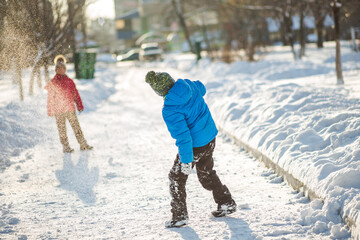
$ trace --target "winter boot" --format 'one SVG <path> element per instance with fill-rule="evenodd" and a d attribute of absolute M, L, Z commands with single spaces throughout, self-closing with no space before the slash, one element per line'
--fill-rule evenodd
<path fill-rule="evenodd" d="M 178 227 L 182 227 L 188 224 L 188 220 L 186 218 L 185 220 L 173 221 L 174 220 L 168 221 L 165 223 L 165 227 L 170 228 Z"/>
<path fill-rule="evenodd" d="M 170 228 L 176 227 L 180 227 L 184 226 L 188 224 L 188 218 L 189 217 L 185 216 L 181 218 L 178 218 L 165 222 L 165 227 Z"/>
<path fill-rule="evenodd" d="M 74 148 L 73 150 L 69 145 L 63 145 L 63 152 L 66 153 L 70 153 L 74 152 Z"/>
<path fill-rule="evenodd" d="M 93 146 L 91 146 L 86 143 L 84 145 L 83 143 L 80 147 L 80 150 L 83 151 L 88 150 L 92 150 L 93 148 Z"/>
<path fill-rule="evenodd" d="M 234 200 L 231 200 L 230 202 L 223 204 L 218 204 L 218 206 L 217 210 L 212 212 L 212 215 L 215 217 L 222 217 L 228 214 L 230 214 L 236 212 L 236 210 L 237 206 Z"/>

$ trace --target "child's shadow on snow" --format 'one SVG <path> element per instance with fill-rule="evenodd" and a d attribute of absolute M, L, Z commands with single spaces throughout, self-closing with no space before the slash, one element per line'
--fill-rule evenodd
<path fill-rule="evenodd" d="M 228 225 L 229 229 L 231 232 L 231 238 L 229 239 L 240 239 L 245 240 L 249 239 L 250 240 L 254 239 L 254 236 L 252 236 L 252 232 L 247 222 L 239 218 L 233 217 L 221 217 L 219 218 L 213 218 L 213 221 L 218 222 L 224 222 Z"/>
<path fill-rule="evenodd" d="M 213 221 L 218 222 L 224 222 L 228 225 L 229 229 L 231 232 L 231 237 L 227 239 L 233 239 L 250 240 L 254 239 L 254 236 L 252 236 L 252 232 L 249 226 L 246 222 L 239 218 L 231 217 L 222 217 L 220 218 L 213 218 Z M 188 226 L 184 226 L 186 227 L 178 228 L 170 228 L 170 230 L 179 233 L 184 240 L 200 240 L 200 237 L 198 235 L 195 231 L 195 230 Z M 222 231 L 217 234 L 224 235 L 223 231 Z M 227 236 L 222 236 L 218 238 L 224 238 Z"/>
<path fill-rule="evenodd" d="M 184 240 L 200 240 L 199 236 L 197 234 L 191 227 L 187 226 L 179 228 L 169 228 L 169 230 L 176 232 L 180 234 Z"/>
<path fill-rule="evenodd" d="M 94 194 L 93 188 L 98 181 L 99 175 L 99 171 L 98 167 L 88 168 L 88 152 L 82 152 L 79 159 L 78 164 L 74 165 L 71 159 L 71 154 L 64 154 L 63 161 L 63 170 L 56 170 L 55 174 L 60 183 L 60 187 L 67 190 L 76 192 L 78 196 L 84 203 L 89 204 L 94 204 L 96 201 L 95 192 Z"/>

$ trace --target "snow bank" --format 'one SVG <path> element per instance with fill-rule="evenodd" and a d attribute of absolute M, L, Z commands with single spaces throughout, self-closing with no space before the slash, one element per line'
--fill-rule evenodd
<path fill-rule="evenodd" d="M 0 171 L 11 165 L 10 158 L 12 156 L 17 156 L 25 149 L 33 147 L 43 139 L 47 128 L 43 128 L 38 122 L 42 122 L 46 113 L 43 104 L 39 103 L 39 97 L 33 102 L 26 102 L 22 104 L 18 102 L 12 102 L 1 108 L 0 109 L 0 140 L 1 138 L 0 147 Z"/>
<path fill-rule="evenodd" d="M 343 48 L 343 71 L 346 86 L 336 86 L 334 59 L 335 50 L 332 44 L 324 49 L 307 48 L 307 56 L 303 60 L 293 61 L 289 51 L 279 50 L 267 56 L 263 61 L 251 63 L 247 62 L 236 62 L 230 65 L 222 63 L 212 63 L 207 60 L 201 60 L 197 67 L 189 68 L 189 76 L 183 76 L 194 80 L 199 79 L 207 83 L 207 100 L 218 125 L 225 131 L 271 159 L 276 165 L 301 182 L 317 196 L 326 200 L 321 214 L 328 219 L 336 216 L 339 211 L 346 222 L 351 226 L 356 226 L 353 231 L 353 236 L 360 237 L 360 149 L 360 91 L 356 91 L 360 75 L 359 71 L 360 54 L 353 53 L 347 48 Z M 316 220 L 304 220 L 304 224 L 314 224 L 314 231 L 318 232 L 330 229 L 333 237 L 337 238 L 345 236 L 344 230 L 338 228 L 339 219 L 333 219 L 334 226 L 324 226 L 317 216 L 320 212 L 313 210 L 304 215 Z M 178 65 L 183 68 L 184 63 Z"/>

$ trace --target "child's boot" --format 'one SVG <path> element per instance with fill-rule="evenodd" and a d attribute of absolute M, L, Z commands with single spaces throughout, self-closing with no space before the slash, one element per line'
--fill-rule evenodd
<path fill-rule="evenodd" d="M 222 217 L 228 214 L 230 214 L 236 211 L 237 206 L 231 195 L 231 194 L 226 185 L 222 185 L 221 187 L 213 191 L 214 200 L 218 205 L 217 210 L 212 212 L 212 215 L 216 217 Z"/>
<path fill-rule="evenodd" d="M 218 204 L 218 206 L 217 210 L 212 212 L 212 215 L 215 217 L 222 217 L 229 214 L 236 212 L 237 206 L 234 200 L 231 200 L 230 202 L 222 204 Z"/>
<path fill-rule="evenodd" d="M 93 148 L 94 147 L 87 144 L 88 143 L 84 143 L 80 145 L 80 150 L 83 151 L 88 150 L 92 150 Z"/>
<path fill-rule="evenodd" d="M 75 150 L 73 149 L 68 145 L 63 145 L 63 152 L 66 153 L 71 153 Z"/>
<path fill-rule="evenodd" d="M 175 206 L 172 201 L 172 205 L 174 206 L 171 211 L 172 213 L 172 220 L 165 222 L 165 225 L 167 228 L 180 227 L 184 226 L 188 224 L 188 215 L 186 207 L 186 203 L 181 203 Z"/>
<path fill-rule="evenodd" d="M 165 227 L 170 228 L 176 227 L 180 227 L 184 226 L 188 224 L 188 218 L 187 214 L 185 217 L 183 214 L 183 216 L 176 218 L 172 218 L 174 219 L 166 222 L 165 223 Z"/>

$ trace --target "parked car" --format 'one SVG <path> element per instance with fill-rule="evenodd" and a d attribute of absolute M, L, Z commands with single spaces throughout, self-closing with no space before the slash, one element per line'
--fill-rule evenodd
<path fill-rule="evenodd" d="M 142 44 L 140 49 L 139 56 L 140 60 L 145 61 L 158 60 L 162 60 L 162 57 L 163 51 L 159 46 L 157 43 L 144 43 L 146 44 Z"/>
<path fill-rule="evenodd" d="M 130 61 L 139 60 L 139 51 L 141 50 L 137 49 L 133 49 L 129 51 L 126 54 L 120 55 L 117 56 L 117 61 Z"/>

